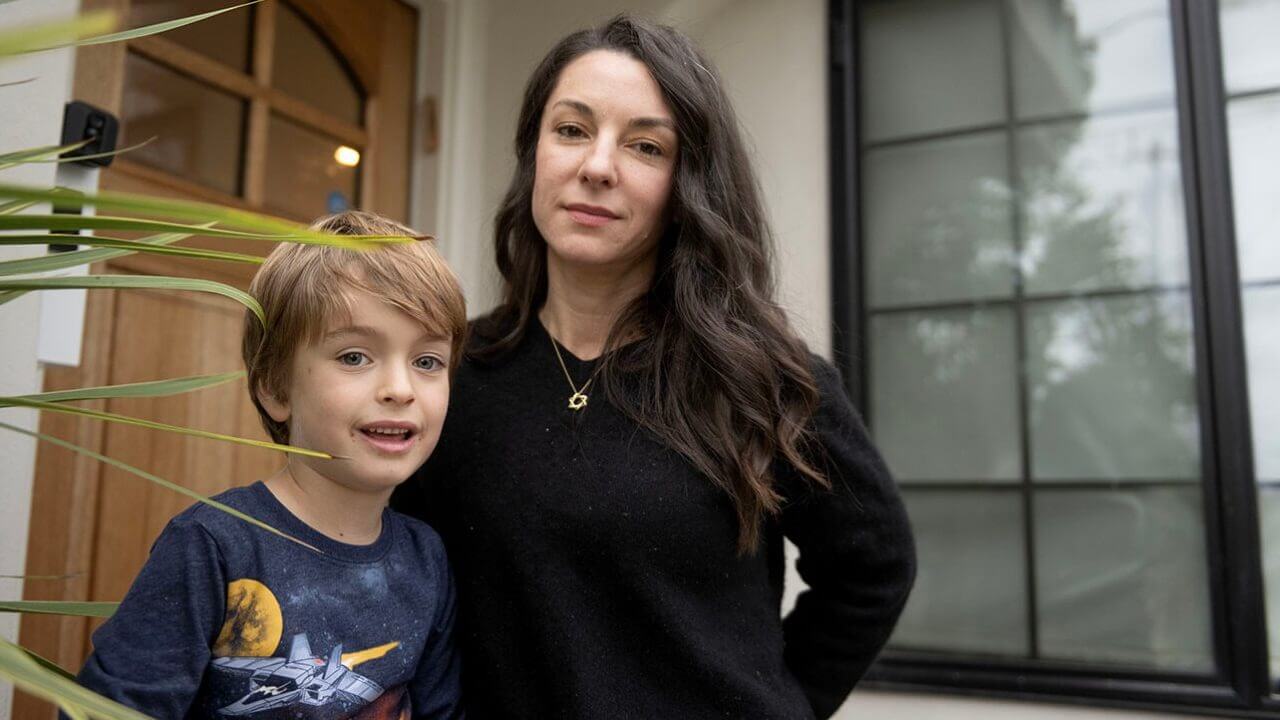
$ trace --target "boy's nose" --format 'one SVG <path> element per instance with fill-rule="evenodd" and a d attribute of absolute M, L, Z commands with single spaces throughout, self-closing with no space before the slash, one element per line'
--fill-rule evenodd
<path fill-rule="evenodd" d="M 382 386 L 378 394 L 379 400 L 384 403 L 395 404 L 407 404 L 412 402 L 414 398 L 412 386 L 408 377 L 408 373 L 389 369 L 383 376 Z"/>

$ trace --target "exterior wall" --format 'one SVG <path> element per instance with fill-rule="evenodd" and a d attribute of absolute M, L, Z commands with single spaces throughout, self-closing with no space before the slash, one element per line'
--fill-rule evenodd
<path fill-rule="evenodd" d="M 34 77 L 33 81 L 0 89 L 0 151 L 43 145 L 55 145 L 59 142 L 63 104 L 70 99 L 73 55 L 69 49 L 28 56 L 0 65 L 0 84 Z M 31 438 L 0 430 L 0 556 L 0 575 L 22 575 L 24 571 L 36 446 Z M 39 296 L 32 294 L 0 306 L 0 333 L 5 351 L 0 354 L 0 394 L 7 395 L 39 392 L 42 374 L 36 359 Z M 45 19 L 68 18 L 79 8 L 79 0 L 16 0 L 0 10 L 0 30 Z M 55 172 L 54 164 L 36 164 L 0 171 L 0 181 L 52 186 Z M 7 409 L 0 412 L 0 420 L 34 430 L 37 423 L 34 411 Z M 0 637 L 16 640 L 19 616 L 0 613 Z M 21 580 L 0 579 L 0 598 L 21 598 Z M 8 717 L 12 698 L 12 685 L 0 681 L 0 717 Z M 0 260 L 32 254 L 31 247 L 0 248 Z"/>

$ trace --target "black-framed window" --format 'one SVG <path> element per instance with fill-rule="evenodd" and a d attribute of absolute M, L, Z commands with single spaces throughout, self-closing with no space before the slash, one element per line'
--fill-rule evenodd
<path fill-rule="evenodd" d="M 900 483 L 917 536 L 921 567 L 916 589 L 871 681 L 882 685 L 1093 697 L 1116 703 L 1280 717 L 1271 698 L 1280 669 L 1280 356 L 1280 42 L 1280 0 L 832 0 L 833 273 L 837 350 L 873 434 Z M 1268 670 L 1266 599 L 1274 609 L 1272 670 Z"/>

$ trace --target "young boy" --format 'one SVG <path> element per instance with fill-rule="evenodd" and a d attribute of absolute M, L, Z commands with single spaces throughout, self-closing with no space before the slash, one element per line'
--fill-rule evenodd
<path fill-rule="evenodd" d="M 275 441 L 329 453 L 329 460 L 289 454 L 287 465 L 267 480 L 223 493 L 217 499 L 306 543 L 311 549 L 198 503 L 170 521 L 115 615 L 93 634 L 94 650 L 78 678 L 83 685 L 156 718 L 460 718 L 459 661 L 453 645 L 454 586 L 441 541 L 432 528 L 387 509 L 390 492 L 424 462 L 435 446 L 447 409 L 450 373 L 458 360 L 466 327 L 464 300 L 456 279 L 430 242 L 420 241 L 363 252 L 284 243 L 269 255 L 250 286 L 268 318 L 266 330 L 248 313 L 242 347 L 250 391 L 265 427 Z M 369 213 L 347 212 L 321 220 L 314 228 L 346 235 L 417 235 L 412 230 Z"/>

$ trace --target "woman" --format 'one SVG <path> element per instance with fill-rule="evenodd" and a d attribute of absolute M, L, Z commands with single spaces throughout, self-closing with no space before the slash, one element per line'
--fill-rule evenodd
<path fill-rule="evenodd" d="M 571 34 L 550 51 L 528 83 L 516 131 L 516 174 L 496 218 L 497 263 L 506 284 L 502 305 L 473 325 L 468 358 L 456 375 L 451 408 L 437 452 L 394 501 L 398 509 L 428 519 L 443 535 L 457 578 L 465 699 L 473 717 L 586 718 L 800 718 L 831 715 L 876 655 L 892 629 L 913 579 L 915 553 L 899 496 L 831 366 L 807 353 L 772 300 L 770 235 L 733 112 L 714 72 L 686 37 L 671 29 L 622 16 L 596 29 Z M 784 575 L 783 536 L 800 548 L 799 570 L 811 587 L 784 622 L 779 617 Z"/>

